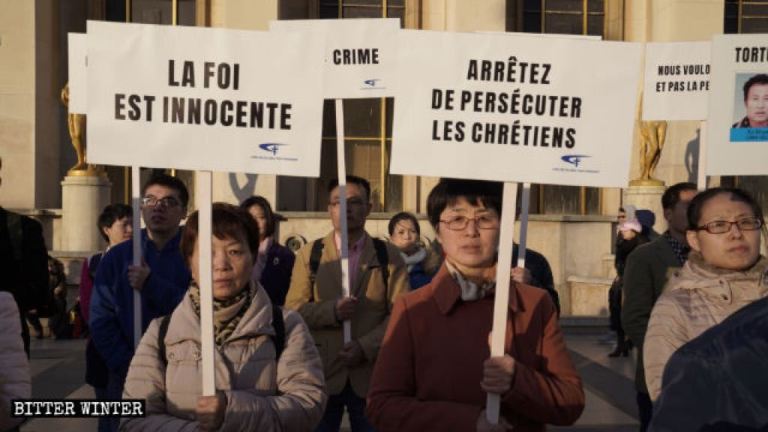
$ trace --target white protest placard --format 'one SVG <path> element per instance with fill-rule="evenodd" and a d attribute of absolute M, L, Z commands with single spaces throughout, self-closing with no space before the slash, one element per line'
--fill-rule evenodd
<path fill-rule="evenodd" d="M 462 34 L 406 31 L 398 35 L 397 89 L 393 133 L 391 173 L 499 181 L 506 182 L 504 186 L 491 346 L 491 356 L 503 356 L 507 318 L 517 185 L 515 181 L 571 185 L 621 187 L 627 185 L 641 51 L 637 44 L 516 35 Z M 488 394 L 485 417 L 493 424 L 498 423 L 500 411 L 500 394 Z"/>
<path fill-rule="evenodd" d="M 287 34 L 190 27 L 174 27 L 137 24 L 120 24 L 88 21 L 88 115 L 89 161 L 102 164 L 306 176 L 319 176 L 322 111 L 322 77 L 317 73 L 323 62 L 323 42 L 304 34 Z"/>
<path fill-rule="evenodd" d="M 399 29 L 399 20 L 391 18 L 379 19 L 335 19 L 270 21 L 270 30 L 278 32 L 300 32 L 312 34 L 314 38 L 326 40 L 325 56 L 323 72 L 324 82 L 324 97 L 329 98 L 368 98 L 392 96 L 395 90 L 394 84 L 395 37 Z"/>
<path fill-rule="evenodd" d="M 707 124 L 708 128 L 707 162 L 706 175 L 768 175 L 768 35 L 721 35 L 713 37 L 712 46 L 712 66 L 710 106 Z"/>
<path fill-rule="evenodd" d="M 87 43 L 86 34 L 74 33 L 68 33 L 68 74 L 69 98 L 68 109 L 69 113 L 85 114 L 87 105 L 87 76 L 86 71 L 87 57 L 86 59 Z"/>
<path fill-rule="evenodd" d="M 337 143 L 337 178 L 338 176 L 341 245 L 340 256 L 341 278 L 341 292 L 344 297 L 349 297 L 350 293 L 347 219 L 345 146 L 343 98 L 368 98 L 392 96 L 394 92 L 394 40 L 399 28 L 399 19 L 347 19 L 325 20 L 306 20 L 274 21 L 270 22 L 270 30 L 281 33 L 299 32 L 311 35 L 314 39 L 326 40 L 325 53 L 325 62 L 323 70 L 325 97 L 335 99 L 335 107 Z M 351 341 L 351 320 L 343 320 L 343 336 L 345 344 Z"/>
<path fill-rule="evenodd" d="M 394 118 L 391 173 L 399 174 L 605 187 L 623 187 L 628 183 L 629 167 L 641 49 L 639 44 L 525 36 L 462 34 L 402 30 L 398 36 L 397 103 Z"/>
<path fill-rule="evenodd" d="M 643 103 L 643 120 L 703 120 L 707 118 L 709 90 L 711 42 L 696 42 L 646 43 Z"/>

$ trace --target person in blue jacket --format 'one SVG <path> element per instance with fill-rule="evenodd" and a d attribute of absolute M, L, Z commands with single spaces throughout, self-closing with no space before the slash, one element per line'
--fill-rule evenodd
<path fill-rule="evenodd" d="M 442 262 L 441 259 L 436 262 L 432 259 L 430 259 L 429 252 L 422 244 L 420 240 L 420 227 L 417 219 L 413 214 L 406 212 L 400 212 L 393 216 L 388 223 L 388 231 L 390 238 L 390 242 L 398 248 L 403 259 L 407 266 L 411 289 L 416 289 L 430 282 Z"/>
<path fill-rule="evenodd" d="M 181 254 L 179 245 L 181 236 L 180 222 L 185 217 L 189 198 L 188 190 L 180 179 L 163 174 L 156 174 L 144 185 L 141 211 L 146 227 L 141 233 L 142 265 L 133 266 L 133 240 L 128 240 L 113 247 L 102 258 L 96 274 L 90 308 L 90 322 L 91 336 L 95 347 L 106 363 L 108 370 L 106 400 L 121 400 L 125 378 L 134 352 L 135 343 L 134 338 L 134 290 L 141 293 L 142 334 L 153 319 L 171 313 L 183 297 L 190 283 L 191 275 Z M 120 418 L 112 418 L 110 430 L 117 430 Z"/>

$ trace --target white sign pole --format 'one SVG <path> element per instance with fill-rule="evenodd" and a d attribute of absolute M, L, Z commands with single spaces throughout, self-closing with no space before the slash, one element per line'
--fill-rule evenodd
<path fill-rule="evenodd" d="M 200 317 L 201 341 L 202 375 L 202 395 L 207 396 L 215 396 L 214 353 L 213 313 L 212 272 L 212 254 L 211 250 L 212 238 L 212 175 L 210 171 L 199 171 L 196 176 L 196 189 L 198 208 L 198 237 L 199 259 Z"/>
<path fill-rule="evenodd" d="M 510 289 L 510 281 L 514 232 L 517 186 L 517 182 L 504 182 L 499 252 L 496 275 L 496 284 L 493 323 L 491 339 L 491 357 L 504 356 Z M 486 412 L 487 420 L 493 424 L 498 424 L 500 412 L 500 395 L 489 393 L 487 397 Z"/>
<path fill-rule="evenodd" d="M 525 266 L 527 242 L 527 229 L 529 216 L 530 198 L 530 193 L 531 183 L 523 183 L 521 202 L 520 231 L 518 249 L 517 267 L 524 268 Z"/>
<path fill-rule="evenodd" d="M 343 99 L 335 99 L 335 106 L 337 137 L 337 163 L 339 198 L 339 209 L 341 244 L 341 258 L 342 294 L 345 298 L 350 296 L 349 263 L 347 215 L 346 180 L 345 151 L 344 121 L 343 106 Z M 351 341 L 351 320 L 344 320 L 343 325 L 343 335 L 345 344 Z"/>
<path fill-rule="evenodd" d="M 697 174 L 697 188 L 700 192 L 707 188 L 706 168 L 707 135 L 707 121 L 701 121 L 700 124 L 699 147 L 699 156 Z"/>
<path fill-rule="evenodd" d="M 134 164 L 131 168 L 132 202 L 132 207 L 133 215 L 132 219 L 133 231 L 133 266 L 141 266 L 143 259 L 142 255 L 141 228 L 141 202 L 140 167 Z M 134 323 L 134 348 L 138 347 L 142 334 L 142 310 L 141 291 L 134 288 L 133 293 Z"/>

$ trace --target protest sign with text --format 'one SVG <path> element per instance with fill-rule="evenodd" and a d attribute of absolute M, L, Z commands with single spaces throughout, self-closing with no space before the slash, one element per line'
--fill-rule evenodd
<path fill-rule="evenodd" d="M 339 201 L 341 246 L 340 250 L 341 292 L 344 297 L 350 296 L 350 279 L 347 220 L 346 183 L 346 163 L 344 111 L 343 98 L 369 98 L 390 96 L 394 94 L 394 39 L 399 27 L 399 19 L 348 19 L 324 20 L 272 21 L 269 28 L 278 33 L 299 32 L 311 35 L 315 39 L 325 40 L 325 66 L 322 71 L 324 79 L 325 97 L 335 99 L 337 174 L 340 200 Z M 351 322 L 346 319 L 343 323 L 343 335 L 345 344 L 351 341 Z M 381 110 L 386 112 L 386 102 L 382 98 Z"/>
<path fill-rule="evenodd" d="M 643 103 L 643 120 L 704 120 L 707 116 L 710 70 L 710 41 L 700 42 L 646 43 Z"/>
<path fill-rule="evenodd" d="M 324 97 L 329 98 L 367 98 L 393 96 L 394 92 L 394 83 L 395 37 L 399 28 L 399 19 L 323 19 L 321 20 L 283 20 L 270 22 L 270 30 L 277 32 L 302 32 L 311 34 L 315 38 L 325 40 L 325 61 L 323 70 L 324 84 Z"/>
<path fill-rule="evenodd" d="M 300 34 L 285 34 L 205 28 L 106 23 L 89 21 L 88 29 L 88 113 L 89 161 L 103 164 L 307 176 L 319 176 L 322 112 L 322 78 L 316 72 L 323 64 L 323 41 Z"/>
<path fill-rule="evenodd" d="M 707 175 L 761 175 L 768 174 L 768 95 L 768 35 L 722 35 L 712 38 L 712 68 L 711 91 L 708 121 Z"/>
<path fill-rule="evenodd" d="M 404 30 L 398 38 L 397 105 L 394 118 L 392 173 L 569 185 L 620 187 L 627 185 L 640 61 L 640 45 L 629 43 L 503 35 L 455 34 Z"/>

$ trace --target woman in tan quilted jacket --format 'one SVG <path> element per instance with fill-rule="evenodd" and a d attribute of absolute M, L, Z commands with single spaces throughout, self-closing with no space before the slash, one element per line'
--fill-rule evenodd
<path fill-rule="evenodd" d="M 124 389 L 123 399 L 146 399 L 147 417 L 124 420 L 120 430 L 139 431 L 253 430 L 264 431 L 311 431 L 322 416 L 325 402 L 323 370 L 320 358 L 307 328 L 298 313 L 286 310 L 282 312 L 284 327 L 282 339 L 277 333 L 280 327 L 273 318 L 273 309 L 266 291 L 250 278 L 259 243 L 258 228 L 247 212 L 234 206 L 217 202 L 213 207 L 212 267 L 214 307 L 215 375 L 217 392 L 215 396 L 201 396 L 200 313 L 200 291 L 195 281 L 182 301 L 172 314 L 162 344 L 159 338 L 162 318 L 153 321 L 142 339 L 130 366 Z M 199 279 L 197 236 L 198 214 L 194 213 L 188 220 L 181 241 L 182 253 L 190 266 L 194 281 Z M 280 341 L 284 341 L 284 348 L 280 353 Z"/>
<path fill-rule="evenodd" d="M 768 260 L 760 254 L 761 234 L 766 235 L 762 210 L 755 200 L 747 193 L 739 189 L 713 188 L 699 194 L 691 201 L 688 210 L 688 229 L 686 235 L 691 251 L 686 264 L 672 275 L 652 311 L 648 327 L 644 348 L 646 382 L 652 399 L 656 400 L 662 390 L 662 378 L 665 366 L 671 356 L 677 349 L 744 306 L 768 295 Z"/>

